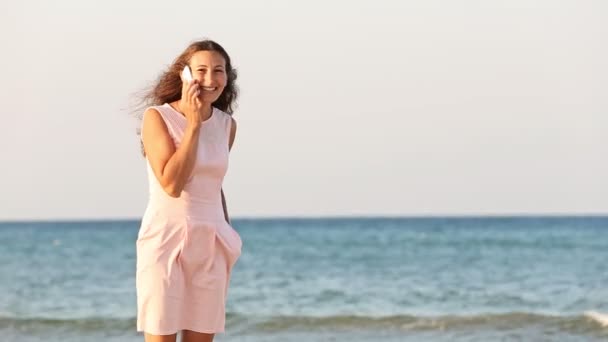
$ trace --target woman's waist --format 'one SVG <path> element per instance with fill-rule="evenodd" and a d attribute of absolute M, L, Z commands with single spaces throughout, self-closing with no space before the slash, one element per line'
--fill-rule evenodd
<path fill-rule="evenodd" d="M 211 202 L 203 201 L 184 200 L 180 198 L 174 198 L 168 197 L 171 199 L 160 199 L 150 198 L 147 207 L 145 215 L 160 214 L 168 216 L 178 216 L 209 220 L 224 220 L 224 212 L 223 207 L 220 201 Z"/>

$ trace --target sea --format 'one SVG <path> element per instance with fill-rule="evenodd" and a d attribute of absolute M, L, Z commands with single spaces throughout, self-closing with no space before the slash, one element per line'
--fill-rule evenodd
<path fill-rule="evenodd" d="M 493 217 L 351 217 L 317 218 L 237 218 L 231 222 L 243 240 L 242 254 L 233 271 L 228 297 L 226 331 L 216 335 L 215 341 L 287 342 L 324 341 L 608 341 L 608 216 L 521 216 Z M 144 341 L 143 334 L 136 332 L 135 246 L 140 220 L 108 220 L 96 221 L 0 222 L 0 341 L 125 342 Z"/>

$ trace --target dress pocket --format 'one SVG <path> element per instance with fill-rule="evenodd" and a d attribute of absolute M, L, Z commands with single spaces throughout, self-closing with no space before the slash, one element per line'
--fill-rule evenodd
<path fill-rule="evenodd" d="M 224 230 L 226 235 L 224 239 L 228 249 L 231 256 L 230 264 L 233 265 L 240 256 L 242 252 L 242 247 L 243 243 L 241 238 L 239 234 L 231 225 L 226 222 L 225 225 L 226 226 Z"/>

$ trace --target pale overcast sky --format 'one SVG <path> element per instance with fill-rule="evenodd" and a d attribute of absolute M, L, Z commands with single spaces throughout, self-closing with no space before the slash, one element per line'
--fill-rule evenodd
<path fill-rule="evenodd" d="M 127 112 L 133 93 L 150 84 L 189 43 L 200 38 L 213 38 L 226 48 L 239 72 L 240 100 L 235 116 L 239 129 L 224 185 L 231 216 L 423 215 L 608 213 L 608 44 L 608 3 L 602 0 L 404 1 L 132 1 L 26 0 L 0 3 L 0 37 L 2 42 L 0 132 L 1 174 L 0 219 L 140 218 L 147 202 L 147 178 L 135 128 L 139 123 Z"/>

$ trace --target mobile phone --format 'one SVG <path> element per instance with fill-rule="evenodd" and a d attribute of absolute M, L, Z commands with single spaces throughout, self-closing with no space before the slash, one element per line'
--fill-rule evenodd
<path fill-rule="evenodd" d="M 182 73 L 182 77 L 183 81 L 188 82 L 192 81 L 192 76 L 191 71 L 188 65 L 186 65 L 183 70 Z"/>

